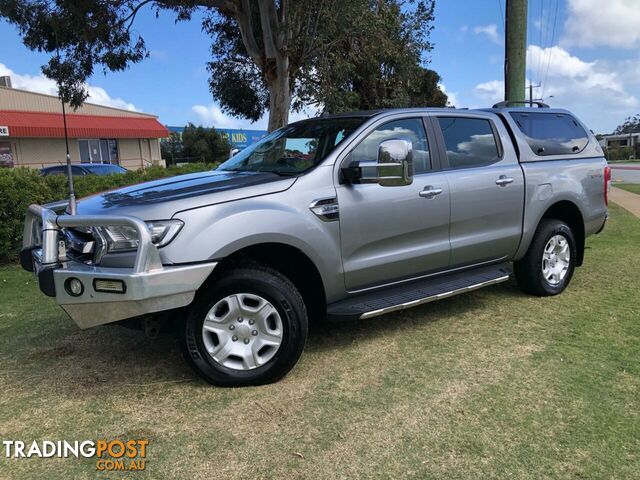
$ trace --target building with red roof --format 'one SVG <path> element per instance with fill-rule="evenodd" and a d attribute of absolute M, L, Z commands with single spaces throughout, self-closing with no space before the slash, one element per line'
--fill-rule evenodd
<path fill-rule="evenodd" d="M 158 121 L 157 116 L 143 113 L 86 103 L 76 110 L 67 106 L 67 130 L 72 163 L 114 163 L 128 169 L 137 169 L 160 163 L 161 159 L 159 139 L 167 137 L 169 130 Z M 11 88 L 10 80 L 4 77 L 0 87 L 0 166 L 40 168 L 65 163 L 66 157 L 64 120 L 60 101 L 58 97 Z"/>

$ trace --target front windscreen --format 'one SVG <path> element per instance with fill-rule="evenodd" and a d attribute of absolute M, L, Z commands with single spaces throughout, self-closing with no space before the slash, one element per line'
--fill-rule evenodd
<path fill-rule="evenodd" d="M 338 144 L 364 122 L 364 117 L 350 117 L 348 118 L 337 118 L 317 119 L 301 122 L 284 127 L 271 133 L 255 144 L 242 151 L 218 167 L 218 170 L 229 171 L 244 171 L 271 172 L 282 175 L 295 175 L 306 171 L 316 166 L 334 150 Z"/>

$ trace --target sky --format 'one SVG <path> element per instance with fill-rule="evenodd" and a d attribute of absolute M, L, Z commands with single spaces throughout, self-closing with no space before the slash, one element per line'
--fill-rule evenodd
<path fill-rule="evenodd" d="M 529 0 L 527 64 L 527 79 L 540 87 L 534 89 L 534 97 L 541 98 L 554 107 L 566 108 L 574 112 L 596 133 L 609 133 L 628 116 L 640 114 L 640 0 Z M 201 30 L 197 16 L 189 23 L 175 23 L 173 14 L 162 11 L 158 19 L 150 8 L 136 18 L 135 30 L 143 37 L 150 52 L 150 57 L 122 72 L 96 72 L 89 80 L 90 102 L 156 114 L 162 123 L 180 126 L 188 122 L 221 128 L 266 129 L 266 117 L 255 123 L 225 115 L 213 100 L 208 88 L 206 64 L 209 58 L 210 40 Z M 471 108 L 487 107 L 503 98 L 504 0 L 437 0 L 434 28 L 431 38 L 434 46 L 429 55 L 429 67 L 438 72 L 452 105 Z M 14 87 L 50 94 L 56 94 L 55 84 L 43 76 L 40 68 L 48 59 L 46 54 L 31 51 L 24 47 L 14 26 L 0 20 L 0 75 L 11 75 Z M 312 109 L 291 115 L 290 121 L 313 115 Z"/>

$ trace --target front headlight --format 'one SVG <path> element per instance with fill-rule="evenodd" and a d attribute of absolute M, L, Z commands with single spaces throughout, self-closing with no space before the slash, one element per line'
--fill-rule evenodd
<path fill-rule="evenodd" d="M 100 226 L 95 228 L 96 233 L 106 245 L 107 252 L 122 252 L 136 250 L 139 244 L 139 239 L 136 229 L 128 226 Z M 152 241 L 156 247 L 161 247 L 170 243 L 184 225 L 183 221 L 175 219 L 176 220 L 168 220 L 152 221 L 146 222 Z"/>

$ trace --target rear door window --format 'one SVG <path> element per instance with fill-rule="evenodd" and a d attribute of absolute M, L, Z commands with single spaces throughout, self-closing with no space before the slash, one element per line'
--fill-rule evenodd
<path fill-rule="evenodd" d="M 500 159 L 500 150 L 490 121 L 486 119 L 465 117 L 446 116 L 437 118 L 443 135 L 449 167 L 453 169 L 475 167 L 486 165 L 496 162 Z"/>
<path fill-rule="evenodd" d="M 525 137 L 532 151 L 539 156 L 574 154 L 581 152 L 588 143 L 588 135 L 579 123 L 570 114 L 515 112 L 509 112 L 512 117 Z"/>

